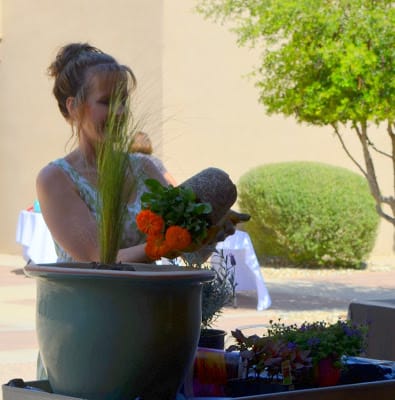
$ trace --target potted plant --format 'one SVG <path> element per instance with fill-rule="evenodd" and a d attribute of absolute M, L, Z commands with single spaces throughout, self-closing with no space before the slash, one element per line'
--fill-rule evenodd
<path fill-rule="evenodd" d="M 195 266 L 196 267 L 213 271 L 215 275 L 213 280 L 204 284 L 202 292 L 202 319 L 199 346 L 223 350 L 225 346 L 225 340 L 226 332 L 221 329 L 217 329 L 213 328 L 213 324 L 221 314 L 224 306 L 234 303 L 236 285 L 235 278 L 235 270 L 236 264 L 233 256 L 230 254 L 225 255 L 222 249 L 214 251 L 209 263 Z"/>
<path fill-rule="evenodd" d="M 211 280 L 214 275 L 211 271 L 165 266 L 158 267 L 138 264 L 122 265 L 114 263 L 118 251 L 128 196 L 127 182 L 129 165 L 127 155 L 130 144 L 128 111 L 121 119 L 117 113 L 120 107 L 125 107 L 123 96 L 123 87 L 116 89 L 111 99 L 105 139 L 98 147 L 98 175 L 99 229 L 101 256 L 101 263 L 57 264 L 25 267 L 26 274 L 37 279 L 37 331 L 40 353 L 47 371 L 49 382 L 55 393 L 95 400 L 117 400 L 141 396 L 145 399 L 174 399 L 186 373 L 193 361 L 200 333 L 202 283 Z M 226 212 L 236 198 L 229 195 L 225 202 L 212 205 L 213 212 L 209 216 L 211 222 Z M 208 175 L 204 173 L 186 183 L 198 194 L 202 176 Z M 234 185 L 227 180 L 231 192 L 235 193 Z M 202 190 L 202 198 L 210 190 L 206 188 Z M 220 178 L 223 182 L 224 174 L 221 170 Z M 210 169 L 209 174 L 219 175 Z"/>
<path fill-rule="evenodd" d="M 364 350 L 367 331 L 367 325 L 355 325 L 348 320 L 339 320 L 335 323 L 328 323 L 324 321 L 311 322 L 305 322 L 299 326 L 297 324 L 287 325 L 280 322 L 271 321 L 267 333 L 261 336 L 256 335 L 246 336 L 239 330 L 231 331 L 236 343 L 229 347 L 227 351 L 239 351 L 244 369 L 242 375 L 244 380 L 260 380 L 264 383 L 279 383 L 285 386 L 282 390 L 288 390 L 289 386 L 304 387 L 327 386 L 334 385 L 339 381 L 341 369 L 345 367 L 344 356 L 359 356 Z"/>
<path fill-rule="evenodd" d="M 211 271 L 214 275 L 214 279 L 204 284 L 202 291 L 202 319 L 199 346 L 224 349 L 224 339 L 227 332 L 217 329 L 213 329 L 212 325 L 220 314 L 223 307 L 231 302 L 235 295 L 235 261 L 232 255 L 224 255 L 223 250 L 217 250 L 209 245 L 206 250 L 213 253 L 208 262 L 201 262 L 201 255 L 189 253 L 195 246 L 209 241 L 216 232 L 210 230 L 210 222 L 209 217 L 213 210 L 210 203 L 196 202 L 196 195 L 189 186 L 172 187 L 172 186 L 165 187 L 155 180 L 147 180 L 147 185 L 149 189 L 142 197 L 142 210 L 137 217 L 138 228 L 147 236 L 146 252 L 154 261 L 173 254 L 178 257 L 174 264 L 183 264 L 198 270 Z"/>

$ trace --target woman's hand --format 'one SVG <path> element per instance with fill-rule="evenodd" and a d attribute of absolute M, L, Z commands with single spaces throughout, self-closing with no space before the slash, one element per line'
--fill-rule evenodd
<path fill-rule="evenodd" d="M 208 231 L 207 235 L 205 239 L 202 244 L 190 246 L 187 251 L 190 252 L 196 251 L 205 246 L 210 245 L 214 245 L 218 242 L 224 241 L 227 237 L 234 234 L 238 223 L 247 222 L 250 218 L 250 214 L 240 213 L 233 210 L 229 210 L 219 223 L 210 227 Z"/>
<path fill-rule="evenodd" d="M 224 241 L 227 237 L 232 235 L 235 233 L 236 227 L 238 223 L 247 222 L 250 218 L 250 214 L 240 213 L 233 210 L 229 210 L 217 225 L 213 226 L 216 230 L 211 233 L 216 235 L 211 238 L 211 243 L 214 243 Z"/>

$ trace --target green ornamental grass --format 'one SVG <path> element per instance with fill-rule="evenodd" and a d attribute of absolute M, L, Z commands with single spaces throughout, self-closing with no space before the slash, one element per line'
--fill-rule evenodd
<path fill-rule="evenodd" d="M 131 122 L 129 99 L 125 100 L 126 82 L 115 87 L 109 103 L 109 112 L 105 127 L 105 139 L 98 144 L 97 155 L 98 183 L 98 217 L 100 252 L 100 262 L 106 264 L 111 264 L 115 262 L 122 238 L 124 223 L 127 211 L 127 206 L 133 186 L 128 178 L 130 174 L 129 150 L 136 127 Z"/>

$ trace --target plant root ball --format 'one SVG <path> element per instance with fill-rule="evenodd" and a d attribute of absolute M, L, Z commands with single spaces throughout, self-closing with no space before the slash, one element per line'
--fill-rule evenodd
<path fill-rule="evenodd" d="M 197 197 L 198 201 L 211 203 L 212 208 L 212 212 L 210 215 L 210 219 L 213 225 L 217 224 L 226 214 L 237 199 L 237 189 L 235 184 L 231 180 L 227 173 L 220 169 L 211 167 L 203 170 L 182 183 L 181 186 L 185 187 L 189 187 L 193 190 Z"/>

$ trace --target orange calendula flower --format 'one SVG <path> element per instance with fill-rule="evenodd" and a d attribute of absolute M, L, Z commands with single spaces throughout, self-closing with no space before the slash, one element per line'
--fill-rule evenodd
<path fill-rule="evenodd" d="M 171 226 L 166 230 L 165 239 L 166 243 L 170 249 L 176 251 L 180 251 L 186 248 L 191 244 L 192 240 L 191 235 L 188 230 L 180 226 Z"/>
<path fill-rule="evenodd" d="M 136 223 L 139 230 L 148 235 L 156 235 L 163 231 L 164 227 L 164 221 L 162 217 L 147 209 L 148 210 L 143 210 L 137 215 L 136 219 Z"/>
<path fill-rule="evenodd" d="M 163 236 L 164 235 L 151 235 L 147 237 L 147 240 L 145 248 L 145 252 L 148 257 L 153 260 L 157 260 L 164 256 L 169 252 L 169 248 Z"/>

